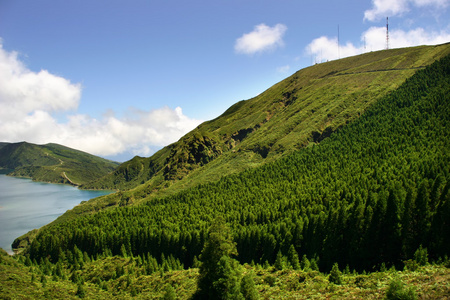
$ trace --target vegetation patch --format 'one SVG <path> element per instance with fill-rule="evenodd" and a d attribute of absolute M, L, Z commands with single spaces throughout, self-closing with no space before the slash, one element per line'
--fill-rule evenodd
<path fill-rule="evenodd" d="M 8 175 L 13 176 L 30 178 L 36 181 L 67 184 L 78 186 L 94 180 L 107 174 L 115 169 L 119 164 L 93 155 L 56 144 L 37 145 L 24 142 L 20 143 L 3 143 L 3 147 L 0 148 L 0 168 L 9 169 Z"/>

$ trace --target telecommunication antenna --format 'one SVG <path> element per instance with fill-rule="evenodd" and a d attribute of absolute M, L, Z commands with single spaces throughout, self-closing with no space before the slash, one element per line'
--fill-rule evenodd
<path fill-rule="evenodd" d="M 338 46 L 338 59 L 340 59 L 340 39 L 339 28 L 339 24 L 338 27 L 338 42 L 337 40 Z"/>
<path fill-rule="evenodd" d="M 386 50 L 390 49 L 389 48 L 389 33 L 388 20 L 388 16 L 386 19 Z"/>
<path fill-rule="evenodd" d="M 366 38 L 364 35 L 364 53 L 366 53 Z"/>

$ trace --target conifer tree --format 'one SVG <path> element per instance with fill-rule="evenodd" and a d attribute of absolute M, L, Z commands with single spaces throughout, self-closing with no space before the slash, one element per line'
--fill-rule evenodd
<path fill-rule="evenodd" d="M 285 261 L 281 251 L 282 250 L 278 251 L 274 265 L 275 269 L 279 270 L 283 270 L 285 266 L 284 260 Z"/>
<path fill-rule="evenodd" d="M 310 266 L 311 270 L 318 271 L 319 271 L 319 268 L 318 263 L 316 258 L 312 258 L 310 262 Z"/>
<path fill-rule="evenodd" d="M 302 270 L 307 271 L 310 269 L 311 264 L 306 255 L 305 253 L 302 257 L 301 264 L 300 266 Z"/>
<path fill-rule="evenodd" d="M 173 289 L 172 285 L 168 284 L 165 288 L 165 292 L 162 299 L 165 300 L 173 300 L 177 299 L 177 297 L 174 288 Z"/>
<path fill-rule="evenodd" d="M 430 216 L 431 214 L 429 205 L 430 201 L 428 186 L 428 180 L 423 180 L 419 187 L 415 204 L 416 204 L 415 209 L 416 227 L 415 229 L 416 239 L 415 239 L 418 244 L 426 244 L 430 225 Z"/>
<path fill-rule="evenodd" d="M 427 264 L 428 262 L 428 253 L 427 248 L 423 248 L 421 244 L 414 254 L 414 260 L 421 266 L 423 266 Z"/>
<path fill-rule="evenodd" d="M 291 265 L 293 269 L 297 270 L 300 269 L 300 265 L 299 258 L 297 251 L 295 249 L 294 245 L 291 245 L 288 252 L 288 260 Z"/>
<path fill-rule="evenodd" d="M 232 255 L 237 255 L 236 245 L 233 241 L 231 233 L 222 217 L 218 217 L 214 221 L 209 230 L 205 244 L 200 257 L 201 264 L 199 268 L 198 286 L 198 290 L 194 296 L 195 299 L 226 299 L 220 295 L 226 292 L 227 296 L 234 295 L 241 295 L 240 292 L 240 272 L 237 261 L 231 258 Z"/>
<path fill-rule="evenodd" d="M 121 256 L 125 258 L 129 257 L 128 256 L 127 250 L 125 245 L 123 243 L 121 246 L 120 252 L 121 250 Z"/>
<path fill-rule="evenodd" d="M 255 286 L 254 279 L 254 274 L 252 273 L 248 273 L 242 278 L 241 285 L 241 292 L 245 300 L 255 300 L 259 299 L 259 296 Z"/>
<path fill-rule="evenodd" d="M 221 299 L 225 300 L 238 299 L 243 299 L 241 292 L 241 267 L 237 261 L 233 259 L 228 256 L 222 256 L 217 266 L 217 280 L 213 283 L 214 291 L 212 295 L 210 293 L 210 299 Z"/>
<path fill-rule="evenodd" d="M 85 288 L 84 290 L 84 285 L 82 283 L 78 283 L 77 288 L 76 295 L 80 298 L 84 298 L 86 295 Z"/>
<path fill-rule="evenodd" d="M 194 256 L 192 266 L 194 268 L 198 268 L 200 265 L 200 263 L 197 257 L 198 256 Z"/>
<path fill-rule="evenodd" d="M 329 276 L 329 281 L 331 282 L 339 285 L 342 284 L 341 273 L 341 271 L 340 271 L 337 263 L 336 262 L 333 266 Z"/>

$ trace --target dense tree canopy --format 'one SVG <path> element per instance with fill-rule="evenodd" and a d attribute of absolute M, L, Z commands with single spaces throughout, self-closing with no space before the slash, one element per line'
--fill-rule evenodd
<path fill-rule="evenodd" d="M 170 257 L 187 267 L 191 267 L 200 255 L 212 220 L 220 215 L 225 220 L 235 241 L 240 262 L 274 263 L 278 252 L 290 258 L 296 266 L 298 258 L 319 265 L 320 269 L 330 270 L 334 263 L 360 270 L 371 270 L 379 268 L 383 262 L 389 265 L 399 265 L 404 260 L 411 258 L 421 245 L 426 248 L 431 259 L 450 254 L 450 151 L 449 123 L 450 117 L 450 56 L 414 74 L 397 90 L 376 103 L 357 120 L 314 146 L 309 147 L 267 165 L 238 174 L 224 177 L 217 182 L 198 186 L 168 197 L 151 200 L 139 206 L 114 208 L 51 226 L 41 231 L 29 249 L 30 258 L 38 260 L 49 256 L 53 262 L 63 259 L 75 261 L 98 255 L 151 255 L 161 263 Z"/>

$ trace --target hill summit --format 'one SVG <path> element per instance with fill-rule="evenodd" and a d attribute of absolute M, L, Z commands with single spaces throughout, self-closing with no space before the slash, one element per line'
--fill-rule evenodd
<path fill-rule="evenodd" d="M 162 149 L 149 158 L 137 157 L 120 165 L 115 171 L 95 181 L 85 184 L 83 188 L 127 190 L 134 189 L 124 196 L 134 202 L 149 196 L 170 194 L 201 183 L 216 181 L 225 175 L 239 172 L 277 159 L 296 150 L 318 143 L 340 128 L 362 115 L 372 104 L 398 87 L 418 70 L 422 69 L 436 60 L 450 53 L 450 44 L 435 46 L 424 46 L 366 53 L 361 55 L 315 65 L 301 70 L 273 86 L 254 98 L 237 102 L 216 119 L 205 122 L 176 142 Z"/>

